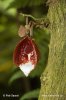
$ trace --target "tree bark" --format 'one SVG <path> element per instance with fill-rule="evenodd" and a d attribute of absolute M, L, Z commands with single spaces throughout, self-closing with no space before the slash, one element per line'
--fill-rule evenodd
<path fill-rule="evenodd" d="M 39 96 L 39 99 L 37 100 L 66 100 L 66 0 L 50 0 L 48 1 L 49 5 L 48 16 L 50 22 L 51 38 L 50 42 L 49 51 L 48 64 L 46 68 L 41 76 L 41 88 Z"/>

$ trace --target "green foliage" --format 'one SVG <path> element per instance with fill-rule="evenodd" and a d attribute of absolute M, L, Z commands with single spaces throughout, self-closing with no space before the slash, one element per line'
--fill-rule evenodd
<path fill-rule="evenodd" d="M 18 31 L 19 27 L 17 25 L 18 23 L 16 22 L 19 22 L 19 24 L 23 24 L 23 26 L 25 22 L 25 18 L 23 16 L 19 15 L 17 19 L 16 16 L 17 18 L 17 9 L 23 9 L 24 7 L 24 11 L 28 12 L 28 7 L 30 11 L 30 15 L 34 15 L 34 17 L 39 18 L 41 18 L 46 15 L 47 12 L 45 8 L 45 11 L 46 13 L 43 12 L 44 6 L 44 2 L 45 4 L 46 0 L 0 0 L 0 81 L 3 81 L 4 84 L 7 80 L 11 87 L 16 81 L 15 81 L 16 79 L 19 83 L 18 79 L 21 78 L 26 78 L 24 74 L 23 74 L 21 70 L 18 70 L 19 68 L 14 65 L 13 62 L 13 53 L 14 49 L 19 41 L 22 39 L 18 37 Z M 49 31 L 45 28 L 44 29 L 36 28 L 35 30 L 35 27 L 33 31 L 34 33 L 33 37 L 35 41 L 40 52 L 40 55 L 38 64 L 36 66 L 35 70 L 34 70 L 29 74 L 29 78 L 32 79 L 36 77 L 38 77 L 39 78 L 46 66 L 47 62 L 48 55 L 49 49 L 48 47 L 50 39 Z M 31 91 L 20 98 L 20 100 L 24 100 L 27 99 L 29 100 L 31 98 L 37 98 L 39 94 L 39 89 L 34 88 L 36 89 L 32 91 Z M 17 82 L 17 88 L 19 88 L 19 84 Z M 12 69 L 15 68 L 14 70 Z M 25 14 L 27 14 L 26 12 Z M 16 70 L 17 69 L 17 72 Z"/>
<path fill-rule="evenodd" d="M 23 0 L 21 0 L 17 1 L 19 0 L 14 0 L 10 5 L 10 7 L 16 7 L 17 8 L 29 6 L 37 6 L 45 3 L 47 1 L 45 0 L 25 0 L 27 1 Z"/>
<path fill-rule="evenodd" d="M 31 91 L 27 93 L 20 98 L 20 100 L 28 100 L 32 98 L 35 99 L 33 98 L 38 98 L 39 94 L 39 90 L 41 89 L 37 89 L 32 91 Z"/>
<path fill-rule="evenodd" d="M 20 71 L 18 71 L 14 73 L 9 80 L 9 84 L 12 84 L 12 82 L 22 77 L 24 77 L 24 74 Z"/>
<path fill-rule="evenodd" d="M 0 10 L 2 11 L 6 9 L 7 7 L 8 9 L 8 6 L 15 0 L 0 0 Z"/>

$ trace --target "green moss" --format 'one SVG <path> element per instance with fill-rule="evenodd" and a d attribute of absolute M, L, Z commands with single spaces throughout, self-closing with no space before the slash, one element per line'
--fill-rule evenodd
<path fill-rule="evenodd" d="M 64 2 L 61 3 L 61 0 L 49 0 L 52 2 L 49 4 L 48 17 L 49 19 L 51 24 L 50 28 L 51 34 L 51 40 L 49 48 L 49 52 L 48 65 L 44 71 L 41 77 L 41 89 L 39 97 L 39 100 L 65 100 L 66 96 L 65 98 L 66 90 L 66 28 L 65 28 L 66 26 L 65 25 L 66 21 L 64 17 L 64 16 L 66 12 L 64 9 L 63 11 L 63 7 L 65 9 L 65 0 L 64 1 Z"/>

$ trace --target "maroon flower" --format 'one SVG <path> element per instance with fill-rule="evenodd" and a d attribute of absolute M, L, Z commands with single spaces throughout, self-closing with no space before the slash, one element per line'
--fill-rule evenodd
<path fill-rule="evenodd" d="M 24 38 L 23 36 L 23 38 L 17 45 L 14 51 L 13 58 L 15 64 L 20 67 L 20 68 L 24 73 L 27 77 L 28 75 L 35 67 L 35 66 L 37 63 L 39 59 L 39 51 L 36 44 L 35 45 L 35 41 L 30 38 L 30 37 L 26 35 Z"/>

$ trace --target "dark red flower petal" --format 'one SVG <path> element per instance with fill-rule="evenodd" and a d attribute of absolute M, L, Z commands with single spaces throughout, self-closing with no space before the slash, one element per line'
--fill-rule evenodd
<path fill-rule="evenodd" d="M 28 54 L 30 54 L 30 60 L 32 63 L 32 64 L 36 65 L 37 61 L 38 63 L 39 57 L 39 51 L 36 44 L 35 45 L 35 41 L 30 38 L 29 36 L 25 36 L 17 45 L 14 51 L 13 57 L 14 63 L 18 66 L 21 64 L 27 63 L 29 61 Z"/>

